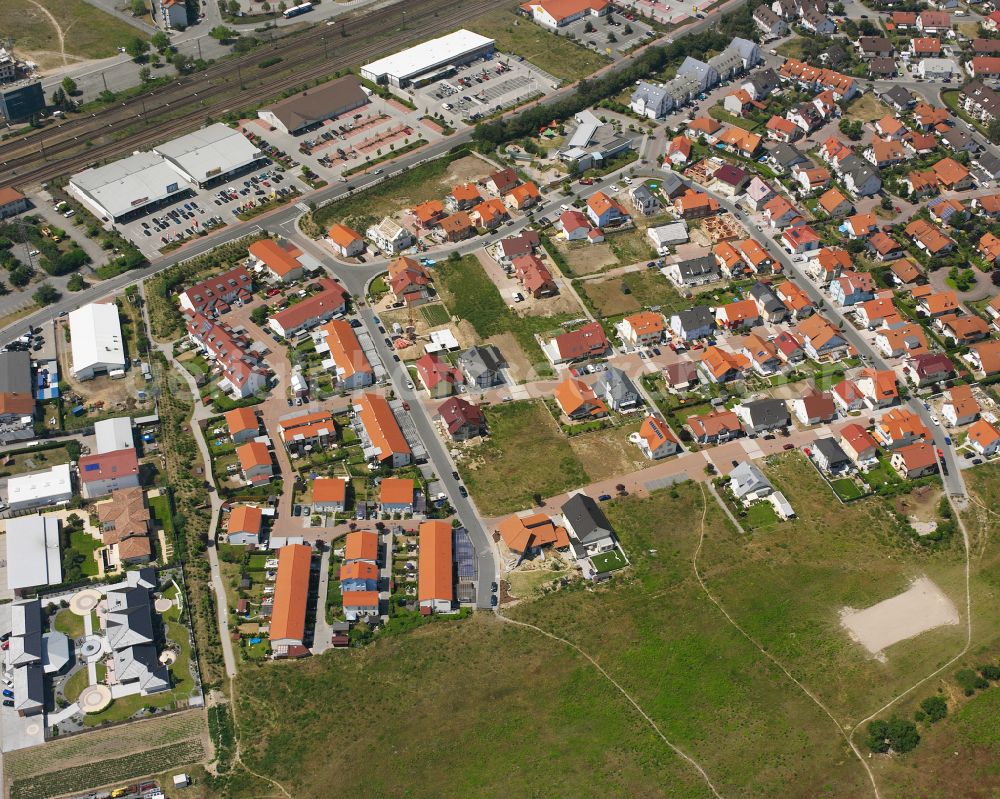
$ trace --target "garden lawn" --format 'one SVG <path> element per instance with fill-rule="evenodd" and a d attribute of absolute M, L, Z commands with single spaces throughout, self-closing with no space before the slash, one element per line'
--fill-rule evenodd
<path fill-rule="evenodd" d="M 607 59 L 562 36 L 558 36 L 514 13 L 513 6 L 503 5 L 465 24 L 468 29 L 496 40 L 497 49 L 503 52 L 521 56 L 541 69 L 558 78 L 571 82 L 590 74 L 608 64 Z"/>
<path fill-rule="evenodd" d="M 87 577 L 97 576 L 98 572 L 98 565 L 93 553 L 102 546 L 102 542 L 92 536 L 84 530 L 73 530 L 70 535 L 70 543 L 71 549 L 83 555 L 84 559 L 80 566 L 81 573 Z"/>
<path fill-rule="evenodd" d="M 627 564 L 625 559 L 617 548 L 608 552 L 591 557 L 591 561 L 595 569 L 599 572 L 608 572 L 624 568 Z"/>
<path fill-rule="evenodd" d="M 848 501 L 861 497 L 862 493 L 852 479 L 848 478 L 843 478 L 832 481 L 833 488 L 837 495 L 843 500 Z"/>
<path fill-rule="evenodd" d="M 490 435 L 484 442 L 470 450 L 459 463 L 459 469 L 481 512 L 486 515 L 493 516 L 533 507 L 533 493 L 549 497 L 589 482 L 587 473 L 549 412 L 540 401 L 509 402 L 485 410 Z"/>

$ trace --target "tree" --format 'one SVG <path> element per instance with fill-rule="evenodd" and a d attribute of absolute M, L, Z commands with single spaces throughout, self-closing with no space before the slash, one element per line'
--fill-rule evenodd
<path fill-rule="evenodd" d="M 287 5 L 284 0 L 281 0 L 278 4 L 278 12 L 284 14 L 284 13 L 287 9 Z"/>
<path fill-rule="evenodd" d="M 618 41 L 617 38 L 613 32 L 609 32 L 607 35 L 606 39 L 608 43 L 615 43 Z"/>
<path fill-rule="evenodd" d="M 224 42 L 233 39 L 236 35 L 235 31 L 222 25 L 219 25 L 212 28 L 208 35 L 220 42 Z"/>
<path fill-rule="evenodd" d="M 194 64 L 193 57 L 183 54 L 175 53 L 172 59 L 172 63 L 178 74 L 186 74 L 192 71 Z"/>
<path fill-rule="evenodd" d="M 143 66 L 139 71 L 139 76 L 140 80 L 143 84 L 148 83 L 151 79 L 151 69 L 147 66 Z"/>
<path fill-rule="evenodd" d="M 138 17 L 143 16 L 146 12 L 146 5 L 144 0 L 132 0 L 131 4 L 131 8 L 133 16 Z"/>
<path fill-rule="evenodd" d="M 623 33 L 626 35 L 630 35 L 634 32 L 633 29 L 630 24 L 626 23 L 623 28 Z"/>
<path fill-rule="evenodd" d="M 928 721 L 932 723 L 940 720 L 946 717 L 947 713 L 947 702 L 943 696 L 935 695 L 926 698 L 922 701 L 920 707 L 926 715 Z"/>
<path fill-rule="evenodd" d="M 60 87 L 57 87 L 53 92 L 51 99 L 51 104 L 55 107 L 60 109 L 65 107 L 67 100 L 64 90 Z"/>
<path fill-rule="evenodd" d="M 228 0 L 227 8 L 231 16 L 238 16 L 241 10 L 239 0 Z"/>
<path fill-rule="evenodd" d="M 140 61 L 149 50 L 150 46 L 148 42 L 138 37 L 133 37 L 125 46 L 126 53 L 135 61 Z"/>
<path fill-rule="evenodd" d="M 893 200 L 888 196 L 883 196 L 880 202 L 881 208 L 885 210 L 892 210 L 893 206 Z"/>
<path fill-rule="evenodd" d="M 170 40 L 168 35 L 163 31 L 157 31 L 151 38 L 151 44 L 161 54 L 165 52 L 170 46 Z"/>
<path fill-rule="evenodd" d="M 33 294 L 33 299 L 37 305 L 42 306 L 49 305 L 59 300 L 61 296 L 60 292 L 46 282 L 41 284 Z"/>
<path fill-rule="evenodd" d="M 26 286 L 29 282 L 34 272 L 27 265 L 19 264 L 9 271 L 8 277 L 12 285 L 19 288 Z"/>
<path fill-rule="evenodd" d="M 83 290 L 87 288 L 87 284 L 83 277 L 78 272 L 70 277 L 67 283 L 67 290 L 71 292 L 75 292 Z"/>
<path fill-rule="evenodd" d="M 869 723 L 867 745 L 873 752 L 886 753 L 892 751 L 900 754 L 912 751 L 921 740 L 915 724 L 895 715 L 888 720 L 876 720 Z"/>
<path fill-rule="evenodd" d="M 591 33 L 595 30 L 594 26 L 590 20 L 587 20 L 585 24 L 584 31 L 587 33 Z"/>
<path fill-rule="evenodd" d="M 265 0 L 265 2 L 263 2 L 261 7 L 264 12 L 264 13 L 268 13 L 272 10 L 271 9 L 270 3 Z"/>
<path fill-rule="evenodd" d="M 78 88 L 76 82 L 71 77 L 67 76 L 62 81 L 61 86 L 67 95 L 76 95 Z"/>
<path fill-rule="evenodd" d="M 987 135 L 992 144 L 1000 144 L 1000 119 L 994 119 L 989 124 L 987 128 Z"/>

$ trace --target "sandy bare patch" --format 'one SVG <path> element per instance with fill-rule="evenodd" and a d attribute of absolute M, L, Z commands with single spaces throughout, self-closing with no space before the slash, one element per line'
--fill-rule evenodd
<path fill-rule="evenodd" d="M 895 643 L 914 637 L 929 630 L 942 626 L 958 624 L 960 619 L 955 605 L 929 578 L 922 577 L 914 580 L 908 590 L 862 610 L 844 608 L 841 612 L 841 622 L 853 640 L 857 641 L 880 660 L 885 660 L 884 650 Z"/>
<path fill-rule="evenodd" d="M 451 186 L 468 182 L 476 182 L 494 171 L 490 164 L 475 155 L 461 157 L 450 164 L 444 180 Z"/>
<path fill-rule="evenodd" d="M 560 240 L 555 242 L 555 246 L 560 250 L 573 272 L 573 277 L 594 274 L 608 267 L 618 265 L 618 260 L 608 243 L 591 244 L 584 242 L 565 242 Z"/>
<path fill-rule="evenodd" d="M 508 370 L 512 378 L 519 383 L 533 378 L 536 374 L 529 359 L 524 352 L 515 336 L 510 333 L 500 333 L 485 339 L 483 343 L 496 346 L 503 355 L 508 365 Z"/>

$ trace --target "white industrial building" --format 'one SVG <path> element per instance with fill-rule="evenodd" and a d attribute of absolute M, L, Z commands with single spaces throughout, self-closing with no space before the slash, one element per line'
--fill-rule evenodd
<path fill-rule="evenodd" d="M 231 176 L 266 160 L 264 153 L 239 132 L 222 123 L 216 123 L 154 148 L 154 153 L 158 154 L 184 179 L 203 188 L 208 185 L 228 180 Z"/>
<path fill-rule="evenodd" d="M 45 471 L 35 472 L 9 477 L 7 483 L 7 501 L 12 511 L 67 502 L 73 497 L 71 473 L 69 464 L 58 464 Z"/>
<path fill-rule="evenodd" d="M 8 519 L 6 523 L 7 575 L 8 588 L 14 591 L 21 591 L 41 586 L 56 585 L 62 583 L 61 558 L 59 535 L 59 519 L 35 514 Z"/>
<path fill-rule="evenodd" d="M 102 454 L 135 448 L 133 435 L 132 422 L 131 417 L 117 417 L 99 421 L 94 424 L 94 434 L 97 454 Z"/>
<path fill-rule="evenodd" d="M 92 303 L 70 312 L 69 317 L 73 375 L 80 380 L 88 380 L 100 373 L 106 373 L 114 377 L 125 372 L 125 354 L 117 306 L 113 303 Z"/>
<path fill-rule="evenodd" d="M 422 85 L 446 76 L 456 67 L 493 55 L 496 41 L 467 30 L 462 29 L 445 36 L 425 42 L 361 67 L 361 77 L 379 84 L 385 83 L 402 88 L 411 85 Z"/>
<path fill-rule="evenodd" d="M 67 189 L 100 218 L 120 222 L 138 218 L 167 203 L 176 201 L 183 193 L 190 191 L 190 187 L 179 180 L 178 172 L 157 153 L 137 152 L 132 155 L 107 165 L 85 170 L 70 177 Z"/>

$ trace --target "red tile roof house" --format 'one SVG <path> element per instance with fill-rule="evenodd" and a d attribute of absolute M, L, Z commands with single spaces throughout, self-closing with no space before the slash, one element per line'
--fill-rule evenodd
<path fill-rule="evenodd" d="M 929 440 L 933 437 L 916 414 L 904 408 L 894 408 L 883 415 L 873 430 L 875 438 L 882 446 L 894 449 L 919 441 Z"/>
<path fill-rule="evenodd" d="M 699 444 L 710 444 L 721 443 L 744 435 L 744 430 L 737 414 L 732 411 L 717 411 L 708 414 L 688 416 L 686 425 L 694 438 Z"/>
<path fill-rule="evenodd" d="M 179 295 L 179 303 L 182 311 L 196 312 L 211 318 L 228 312 L 232 306 L 252 300 L 253 282 L 250 274 L 245 265 L 230 270 L 191 286 Z"/>
<path fill-rule="evenodd" d="M 452 397 L 439 406 L 437 414 L 442 425 L 453 441 L 463 441 L 476 437 L 486 435 L 487 431 L 485 416 L 480 407 L 460 397 Z"/>
<path fill-rule="evenodd" d="M 578 210 L 571 209 L 562 213 L 557 220 L 556 227 L 560 230 L 567 241 L 586 240 L 592 228 L 587 216 Z"/>
<path fill-rule="evenodd" d="M 948 342 L 955 346 L 965 346 L 985 338 L 989 335 L 989 325 L 978 315 L 962 313 L 964 314 L 945 314 L 934 319 L 933 327 L 939 330 Z"/>
<path fill-rule="evenodd" d="M 820 238 L 810 226 L 806 225 L 788 228 L 782 233 L 782 245 L 789 253 L 796 254 L 800 254 L 819 249 L 821 242 Z"/>
<path fill-rule="evenodd" d="M 80 457 L 78 464 L 82 495 L 86 499 L 91 499 L 109 494 L 116 490 L 140 486 L 137 454 L 134 448 Z"/>
<path fill-rule="evenodd" d="M 434 354 L 428 352 L 414 363 L 422 384 L 431 397 L 440 398 L 451 396 L 464 381 L 461 371 Z"/>
<path fill-rule="evenodd" d="M 813 425 L 831 421 L 837 416 L 837 408 L 831 394 L 812 389 L 803 396 L 792 401 L 792 411 L 802 425 Z"/>
<path fill-rule="evenodd" d="M 1000 373 L 1000 342 L 992 340 L 975 344 L 971 346 L 968 354 L 964 357 L 973 367 L 977 371 L 981 372 L 987 377 Z"/>
<path fill-rule="evenodd" d="M 266 444 L 256 441 L 252 441 L 237 447 L 236 453 L 243 477 L 250 484 L 256 486 L 270 481 L 273 475 L 273 466 L 270 452 Z"/>
<path fill-rule="evenodd" d="M 978 418 L 981 410 L 980 406 L 973 394 L 971 385 L 960 384 L 951 388 L 946 394 L 947 398 L 941 408 L 942 415 L 951 426 L 962 426 L 970 424 Z"/>
<path fill-rule="evenodd" d="M 379 500 L 381 511 L 385 513 L 412 513 L 414 508 L 415 494 L 415 487 L 414 480 L 410 478 L 384 477 L 381 481 L 379 488 Z"/>
<path fill-rule="evenodd" d="M 1000 433 L 991 423 L 981 419 L 972 424 L 968 430 L 967 442 L 976 452 L 985 457 L 993 457 L 1000 448 Z"/>
<path fill-rule="evenodd" d="M 854 381 L 866 399 L 867 404 L 874 409 L 887 407 L 896 403 L 899 397 L 895 373 L 891 370 L 877 370 L 866 367 Z"/>
<path fill-rule="evenodd" d="M 832 394 L 835 403 L 842 411 L 846 413 L 851 411 L 860 410 L 865 407 L 865 396 L 853 381 L 845 379 L 833 387 Z"/>
<path fill-rule="evenodd" d="M 926 353 L 916 355 L 908 359 L 903 367 L 903 371 L 906 378 L 917 386 L 922 387 L 946 380 L 954 376 L 954 367 L 949 357 L 943 353 Z"/>
<path fill-rule="evenodd" d="M 387 282 L 396 302 L 403 302 L 408 306 L 424 303 L 430 299 L 430 288 L 431 278 L 426 268 L 415 260 L 404 256 L 391 261 L 388 267 L 388 278 Z"/>
<path fill-rule="evenodd" d="M 536 255 L 523 255 L 513 259 L 513 267 L 515 275 L 521 283 L 523 288 L 535 298 L 554 295 L 558 293 L 558 288 L 548 268 Z"/>
<path fill-rule="evenodd" d="M 877 464 L 877 446 L 875 441 L 871 436 L 860 424 L 852 423 L 842 428 L 840 434 L 840 444 L 845 453 L 864 471 Z"/>
<path fill-rule="evenodd" d="M 287 339 L 299 332 L 330 320 L 333 316 L 345 312 L 348 293 L 340 284 L 329 278 L 322 278 L 317 281 L 321 288 L 319 292 L 273 315 L 268 321 L 269 326 L 279 335 Z"/>
<path fill-rule="evenodd" d="M 914 479 L 923 476 L 937 473 L 938 467 L 934 446 L 921 442 L 904 446 L 894 451 L 890 459 L 890 465 L 903 477 L 907 479 Z"/>
<path fill-rule="evenodd" d="M 592 322 L 575 331 L 564 333 L 551 339 L 541 346 L 548 359 L 553 365 L 592 358 L 601 358 L 608 352 L 610 345 L 603 328 L 599 322 Z"/>

